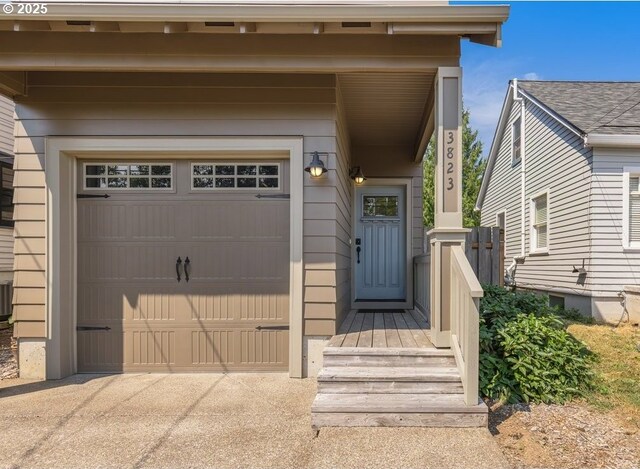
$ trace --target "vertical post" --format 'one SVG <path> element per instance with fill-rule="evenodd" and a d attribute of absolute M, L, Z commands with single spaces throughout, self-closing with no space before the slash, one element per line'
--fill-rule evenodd
<path fill-rule="evenodd" d="M 438 69 L 434 87 L 434 114 L 437 158 L 435 172 L 435 228 L 428 233 L 431 249 L 431 292 L 430 299 L 431 333 L 432 341 L 436 347 L 449 347 L 451 331 L 451 247 L 457 245 L 464 247 L 465 234 L 469 231 L 462 226 L 462 73 L 461 67 L 442 67 Z"/>

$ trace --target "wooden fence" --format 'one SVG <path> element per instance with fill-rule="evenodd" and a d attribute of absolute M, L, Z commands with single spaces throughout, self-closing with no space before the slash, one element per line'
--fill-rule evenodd
<path fill-rule="evenodd" d="M 502 230 L 498 227 L 475 227 L 466 235 L 465 248 L 465 254 L 472 267 L 475 274 L 481 284 L 487 284 L 504 285 L 504 235 Z M 425 229 L 425 244 L 424 249 L 425 255 L 430 255 L 430 245 L 426 233 L 429 229 Z"/>

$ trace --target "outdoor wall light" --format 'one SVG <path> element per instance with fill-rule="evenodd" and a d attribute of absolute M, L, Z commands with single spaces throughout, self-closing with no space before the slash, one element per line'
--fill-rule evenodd
<path fill-rule="evenodd" d="M 362 171 L 360 166 L 355 166 L 357 167 L 352 168 L 350 172 L 350 176 L 354 181 L 356 185 L 361 185 L 366 179 Z"/>
<path fill-rule="evenodd" d="M 322 176 L 327 170 L 324 164 L 320 159 L 319 155 L 317 151 L 313 152 L 312 160 L 308 166 L 304 168 L 306 172 L 310 173 L 312 178 L 318 178 Z"/>

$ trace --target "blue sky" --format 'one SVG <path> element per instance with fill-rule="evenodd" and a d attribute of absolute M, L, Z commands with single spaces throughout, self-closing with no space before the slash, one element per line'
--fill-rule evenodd
<path fill-rule="evenodd" d="M 551 80 L 640 81 L 640 2 L 493 2 L 511 5 L 510 17 L 503 27 L 503 48 L 492 48 L 464 41 L 462 48 L 462 64 L 464 72 L 464 92 L 465 106 L 470 110 L 472 126 L 477 129 L 484 144 L 484 154 L 488 154 L 508 82 L 511 78 Z M 482 2 L 454 2 L 464 4 Z"/>

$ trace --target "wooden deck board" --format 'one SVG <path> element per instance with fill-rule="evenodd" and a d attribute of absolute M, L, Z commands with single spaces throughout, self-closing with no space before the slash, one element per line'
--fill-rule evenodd
<path fill-rule="evenodd" d="M 417 347 L 417 344 L 404 318 L 404 313 L 393 313 L 393 315 L 396 325 L 401 342 L 403 347 L 410 348 Z"/>
<path fill-rule="evenodd" d="M 413 337 L 417 344 L 417 347 L 433 348 L 434 347 L 430 340 L 429 336 L 425 332 L 418 324 L 415 320 L 412 315 L 408 313 L 404 315 L 404 318 L 411 333 L 412 333 Z"/>
<path fill-rule="evenodd" d="M 402 347 L 402 345 L 397 329 L 394 318 L 392 313 L 384 313 L 385 333 L 388 347 Z"/>
<path fill-rule="evenodd" d="M 355 347 L 357 346 L 360 333 L 364 319 L 364 315 L 361 313 L 357 313 L 355 317 L 347 334 L 342 344 L 342 347 Z"/>
<path fill-rule="evenodd" d="M 374 320 L 373 343 L 373 347 L 386 348 L 387 346 L 385 331 L 384 318 L 382 313 L 376 312 Z"/>
<path fill-rule="evenodd" d="M 352 310 L 347 316 L 344 320 L 337 334 L 331 338 L 327 345 L 327 346 L 332 347 L 341 347 L 345 337 L 350 328 L 353 321 L 356 315 L 357 311 Z"/>
<path fill-rule="evenodd" d="M 343 348 L 396 348 L 400 349 L 415 348 L 426 348 L 435 349 L 430 339 L 426 318 L 409 311 L 359 310 L 352 311 L 348 314 L 340 328 L 339 333 L 332 337 L 328 343 L 328 347 Z"/>
<path fill-rule="evenodd" d="M 358 342 L 357 347 L 372 347 L 373 333 L 375 312 L 368 312 L 366 313 L 361 313 L 364 317 Z"/>

